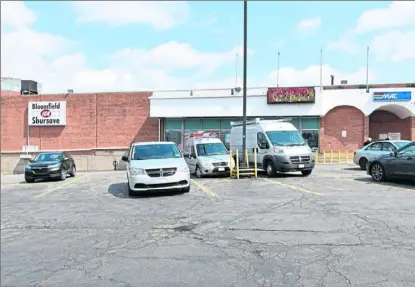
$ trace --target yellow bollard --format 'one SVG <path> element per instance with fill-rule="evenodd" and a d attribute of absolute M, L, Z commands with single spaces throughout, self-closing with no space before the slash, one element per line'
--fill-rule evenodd
<path fill-rule="evenodd" d="M 334 163 L 333 162 L 333 152 L 331 149 L 330 154 L 330 164 Z"/>
<path fill-rule="evenodd" d="M 326 153 L 327 152 L 323 151 L 323 164 L 327 163 L 326 162 Z"/>
<path fill-rule="evenodd" d="M 347 151 L 346 149 L 346 165 L 348 163 L 349 153 L 348 149 Z"/>
<path fill-rule="evenodd" d="M 229 161 L 230 175 L 231 179 L 233 176 L 233 161 L 232 154 L 232 150 L 230 150 L 229 153 Z"/>
<path fill-rule="evenodd" d="M 257 177 L 257 159 L 256 148 L 254 148 L 254 173 L 256 179 Z"/>
<path fill-rule="evenodd" d="M 315 164 L 317 164 L 319 159 L 319 154 L 317 150 L 315 153 Z"/>
<path fill-rule="evenodd" d="M 249 164 L 248 153 L 248 149 L 246 149 L 245 152 L 245 159 L 247 168 L 249 168 Z"/>
<path fill-rule="evenodd" d="M 339 149 L 338 154 L 338 163 L 342 162 L 341 161 L 341 153 Z"/>
<path fill-rule="evenodd" d="M 237 149 L 236 151 L 236 176 L 238 180 L 239 178 L 239 153 Z"/>

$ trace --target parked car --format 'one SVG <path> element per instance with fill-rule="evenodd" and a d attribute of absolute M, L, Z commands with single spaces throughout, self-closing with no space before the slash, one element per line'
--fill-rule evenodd
<path fill-rule="evenodd" d="M 185 160 L 188 165 L 190 172 L 195 174 L 199 178 L 208 175 L 229 175 L 230 171 L 230 162 L 229 153 L 225 146 L 220 139 L 203 135 L 200 137 L 191 137 L 186 139 L 183 152 Z M 235 167 L 234 160 L 231 164 Z"/>
<path fill-rule="evenodd" d="M 190 172 L 182 154 L 176 144 L 172 142 L 143 142 L 132 144 L 129 151 L 128 156 L 121 157 L 127 164 L 128 195 L 132 195 L 151 191 L 172 190 L 178 190 L 184 192 L 190 192 Z"/>
<path fill-rule="evenodd" d="M 34 159 L 29 161 L 29 164 L 25 168 L 25 172 L 24 174 L 26 182 L 33 182 L 37 179 L 56 179 L 65 180 L 68 174 L 73 178 L 76 174 L 76 165 L 74 159 L 69 155 L 64 152 L 40 152 Z"/>
<path fill-rule="evenodd" d="M 246 141 L 250 166 L 253 166 L 254 160 L 254 147 L 257 151 L 257 167 L 265 170 L 268 176 L 275 176 L 277 172 L 290 172 L 299 171 L 305 176 L 309 176 L 315 166 L 315 161 L 313 152 L 305 140 L 299 133 L 296 127 L 285 119 L 279 120 L 263 120 L 258 118 L 251 121 L 247 121 L 246 126 Z M 231 142 L 230 146 L 233 153 L 239 152 L 239 158 L 243 159 L 242 140 L 242 122 L 231 122 Z"/>
<path fill-rule="evenodd" d="M 372 160 L 381 155 L 388 155 L 392 152 L 396 151 L 400 148 L 410 143 L 410 141 L 404 140 L 379 140 L 381 141 L 376 141 L 355 151 L 354 155 L 353 160 L 356 165 L 359 165 L 362 170 L 365 170 L 368 162 Z"/>
<path fill-rule="evenodd" d="M 378 182 L 387 180 L 390 178 L 398 178 L 402 179 L 415 180 L 415 142 L 410 142 L 410 143 L 401 148 L 386 155 L 382 155 L 367 163 L 367 174 L 372 176 L 373 180 Z"/>

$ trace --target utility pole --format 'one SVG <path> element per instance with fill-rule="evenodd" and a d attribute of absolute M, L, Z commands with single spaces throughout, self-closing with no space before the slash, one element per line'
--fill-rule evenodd
<path fill-rule="evenodd" d="M 243 53 L 244 51 L 243 60 L 243 149 L 242 151 L 245 164 L 246 163 L 248 159 L 245 158 L 246 152 L 245 154 L 246 146 L 246 116 L 247 94 L 247 0 L 244 0 L 244 32 Z"/>
<path fill-rule="evenodd" d="M 236 57 L 235 72 L 235 88 L 239 87 L 238 86 L 238 61 L 239 55 L 240 54 L 236 53 Z"/>
<path fill-rule="evenodd" d="M 369 46 L 367 46 L 367 55 L 366 76 L 366 93 L 369 93 Z"/>
<path fill-rule="evenodd" d="M 278 52 L 277 65 L 277 87 L 279 87 L 279 78 L 280 62 L 280 52 Z"/>
<path fill-rule="evenodd" d="M 320 53 L 320 91 L 322 91 L 323 87 L 322 89 L 323 83 L 323 51 L 321 48 Z"/>

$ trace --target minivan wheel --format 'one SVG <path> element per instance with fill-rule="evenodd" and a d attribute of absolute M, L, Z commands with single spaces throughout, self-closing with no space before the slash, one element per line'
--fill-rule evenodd
<path fill-rule="evenodd" d="M 197 178 L 201 178 L 203 176 L 201 171 L 198 165 L 197 165 L 195 170 L 195 174 Z"/>
<path fill-rule="evenodd" d="M 25 181 L 28 183 L 33 183 L 34 182 L 34 178 L 26 177 L 25 176 Z"/>
<path fill-rule="evenodd" d="M 385 181 L 385 173 L 384 169 L 382 165 L 378 163 L 376 163 L 372 165 L 370 169 L 370 173 L 374 181 L 380 182 Z"/>
<path fill-rule="evenodd" d="M 129 179 L 127 181 L 127 196 L 130 197 L 136 195 L 134 191 L 130 188 Z"/>
<path fill-rule="evenodd" d="M 359 161 L 359 165 L 361 169 L 362 170 L 366 170 L 367 159 L 365 158 L 361 158 Z"/>
<path fill-rule="evenodd" d="M 268 176 L 268 177 L 272 177 L 276 175 L 276 171 L 274 165 L 272 161 L 267 161 L 265 165 L 266 167 L 266 172 Z"/>

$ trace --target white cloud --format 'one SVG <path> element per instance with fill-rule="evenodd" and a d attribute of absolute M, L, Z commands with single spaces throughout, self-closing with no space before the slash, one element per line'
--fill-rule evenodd
<path fill-rule="evenodd" d="M 112 60 L 118 64 L 116 65 L 129 66 L 133 66 L 143 68 L 147 68 L 151 67 L 165 70 L 178 69 L 182 69 L 201 68 L 203 71 L 210 72 L 221 66 L 230 62 L 234 62 L 236 58 L 236 52 L 243 56 L 243 50 L 240 46 L 225 52 L 202 52 L 195 49 L 188 43 L 180 43 L 175 41 L 171 41 L 155 47 L 148 51 L 141 49 L 125 49 L 118 52 L 111 56 Z M 248 54 L 252 54 L 252 50 L 248 50 Z"/>
<path fill-rule="evenodd" d="M 75 9 L 78 13 L 77 22 L 86 22 L 105 23 L 113 25 L 123 25 L 136 23 L 147 24 L 158 30 L 169 29 L 174 27 L 187 21 L 190 13 L 190 9 L 188 3 L 184 1 L 130 1 L 78 1 L 73 3 Z"/>
<path fill-rule="evenodd" d="M 283 87 L 298 86 L 320 86 L 320 65 L 313 65 L 301 70 L 297 70 L 291 67 L 281 67 L 279 73 L 279 86 Z M 350 73 L 346 73 L 339 70 L 328 65 L 323 65 L 322 81 L 323 85 L 330 85 L 331 81 L 330 75 L 335 75 L 334 83 L 339 85 L 341 80 L 347 80 L 349 84 L 364 84 L 366 81 L 366 68 L 362 68 Z M 269 86 L 277 86 L 277 69 L 269 74 L 264 85 Z M 373 70 L 369 70 L 369 81 L 373 82 L 377 76 Z"/>
<path fill-rule="evenodd" d="M 381 29 L 388 28 L 394 28 L 409 25 L 415 25 L 415 1 L 394 1 L 386 8 L 380 8 L 366 11 L 362 13 L 357 22 L 355 29 L 355 33 L 365 33 L 370 32 Z"/>
<path fill-rule="evenodd" d="M 16 28 L 20 28 L 25 27 L 35 22 L 37 18 L 36 14 L 24 5 L 23 1 L 1 1 L 1 22 L 2 26 L 4 25 Z"/>
<path fill-rule="evenodd" d="M 388 7 L 369 10 L 362 13 L 358 19 L 355 26 L 337 39 L 335 42 L 332 42 L 327 45 L 329 49 L 345 52 L 350 54 L 354 54 L 366 48 L 366 43 L 360 47 L 356 44 L 358 37 L 364 35 L 370 32 L 383 31 L 366 42 L 371 48 L 378 60 L 387 61 L 400 61 L 414 58 L 414 30 L 408 30 L 408 27 L 415 27 L 415 1 L 393 1 Z M 395 29 L 385 31 L 385 29 Z"/>
<path fill-rule="evenodd" d="M 211 72 L 218 68 L 235 61 L 237 53 L 242 54 L 242 48 L 238 46 L 226 51 L 206 52 L 197 50 L 189 44 L 172 41 L 162 44 L 147 50 L 130 48 L 119 51 L 108 57 L 108 64 L 106 68 L 97 70 L 90 67 L 85 56 L 82 52 L 73 52 L 75 46 L 72 41 L 61 36 L 35 31 L 29 26 L 15 26 L 14 30 L 2 32 L 1 51 L 1 72 L 4 76 L 35 80 L 42 84 L 44 93 L 64 92 L 68 89 L 73 89 L 77 92 L 84 92 L 130 90 L 140 90 L 190 88 L 202 85 Z M 23 4 L 19 7 L 21 15 L 15 14 L 17 10 L 13 6 L 9 6 L 4 10 L 2 5 L 2 16 L 5 15 L 6 19 L 11 19 L 10 12 L 16 18 L 33 13 Z M 177 76 L 177 70 L 187 70 L 191 76 Z"/>
<path fill-rule="evenodd" d="M 393 30 L 379 36 L 375 36 L 370 45 L 370 48 L 374 53 L 378 61 L 382 61 L 389 60 L 395 62 L 407 60 L 415 59 L 415 29 L 407 31 L 403 31 Z"/>
<path fill-rule="evenodd" d="M 316 17 L 314 18 L 310 18 L 302 20 L 297 26 L 301 31 L 309 33 L 314 31 L 321 26 L 322 22 L 322 20 L 320 17 Z"/>
<path fill-rule="evenodd" d="M 327 48 L 330 50 L 334 50 L 344 52 L 350 54 L 355 54 L 359 52 L 359 50 L 363 47 L 358 47 L 355 41 L 354 36 L 350 31 L 339 37 L 336 41 L 328 43 Z"/>

